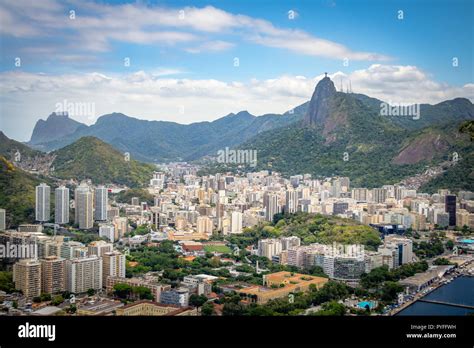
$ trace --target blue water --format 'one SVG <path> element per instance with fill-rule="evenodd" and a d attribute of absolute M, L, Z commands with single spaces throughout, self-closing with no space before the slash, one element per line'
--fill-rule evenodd
<path fill-rule="evenodd" d="M 471 244 L 474 243 L 474 240 L 472 239 L 463 239 L 459 241 L 459 242 L 467 244 Z"/>
<path fill-rule="evenodd" d="M 450 283 L 443 286 L 437 289 L 426 296 L 424 298 L 428 300 L 434 300 L 447 302 L 457 304 L 462 304 L 474 306 L 474 277 L 461 276 L 457 278 Z M 470 309 L 445 305 L 428 303 L 417 301 L 416 302 L 397 314 L 402 316 L 439 315 L 445 315 L 464 316 L 471 312 L 474 312 L 474 309 Z"/>
<path fill-rule="evenodd" d="M 369 306 L 370 309 L 371 307 L 371 309 L 375 307 L 375 303 L 372 301 L 363 301 L 358 303 L 358 307 L 364 309 L 367 307 L 365 306 Z"/>

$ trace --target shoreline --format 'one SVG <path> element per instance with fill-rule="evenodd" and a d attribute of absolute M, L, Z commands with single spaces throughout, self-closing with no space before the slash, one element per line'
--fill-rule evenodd
<path fill-rule="evenodd" d="M 439 289 L 460 277 L 465 277 L 474 278 L 474 275 L 469 273 L 467 269 L 462 269 L 460 273 L 456 273 L 451 277 L 443 277 L 438 283 L 434 284 L 430 290 L 420 296 L 419 296 L 412 300 L 406 302 L 389 313 L 389 316 L 397 316 L 401 312 L 405 310 L 409 307 L 413 305 L 420 300 L 421 300 L 434 291 Z"/>

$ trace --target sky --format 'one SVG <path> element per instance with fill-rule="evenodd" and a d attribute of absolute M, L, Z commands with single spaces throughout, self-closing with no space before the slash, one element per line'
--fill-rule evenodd
<path fill-rule="evenodd" d="M 185 124 L 212 120 L 244 110 L 256 115 L 285 112 L 301 104 L 310 98 L 316 84 L 327 72 L 339 90 L 351 84 L 353 92 L 362 93 L 393 103 L 435 103 L 458 97 L 474 98 L 473 68 L 474 2 L 469 0 L 384 0 L 318 0 L 296 1 L 253 0 L 185 1 L 117 1 L 1 0 L 0 6 L 0 129 L 8 136 L 20 141 L 28 141 L 37 120 L 47 118 L 51 112 L 68 110 L 72 118 L 89 125 L 95 123 L 101 115 L 117 111 L 139 119 L 172 121 Z"/>

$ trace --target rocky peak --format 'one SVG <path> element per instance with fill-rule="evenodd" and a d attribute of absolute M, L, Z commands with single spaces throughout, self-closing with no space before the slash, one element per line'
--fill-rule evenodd
<path fill-rule="evenodd" d="M 320 80 L 315 89 L 309 104 L 309 106 L 304 118 L 304 123 L 309 126 L 313 126 L 317 124 L 322 124 L 326 120 L 329 115 L 329 104 L 330 100 L 336 93 L 336 89 L 332 80 L 328 77 L 326 72 L 326 76 L 321 80 Z"/>

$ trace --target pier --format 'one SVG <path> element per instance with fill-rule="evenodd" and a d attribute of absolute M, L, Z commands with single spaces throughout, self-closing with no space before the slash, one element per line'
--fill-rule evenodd
<path fill-rule="evenodd" d="M 459 304 L 441 301 L 434 300 L 430 300 L 423 298 L 422 298 L 417 301 L 422 302 L 437 304 L 445 305 L 449 306 L 465 308 L 470 309 L 474 309 L 474 305 Z"/>

